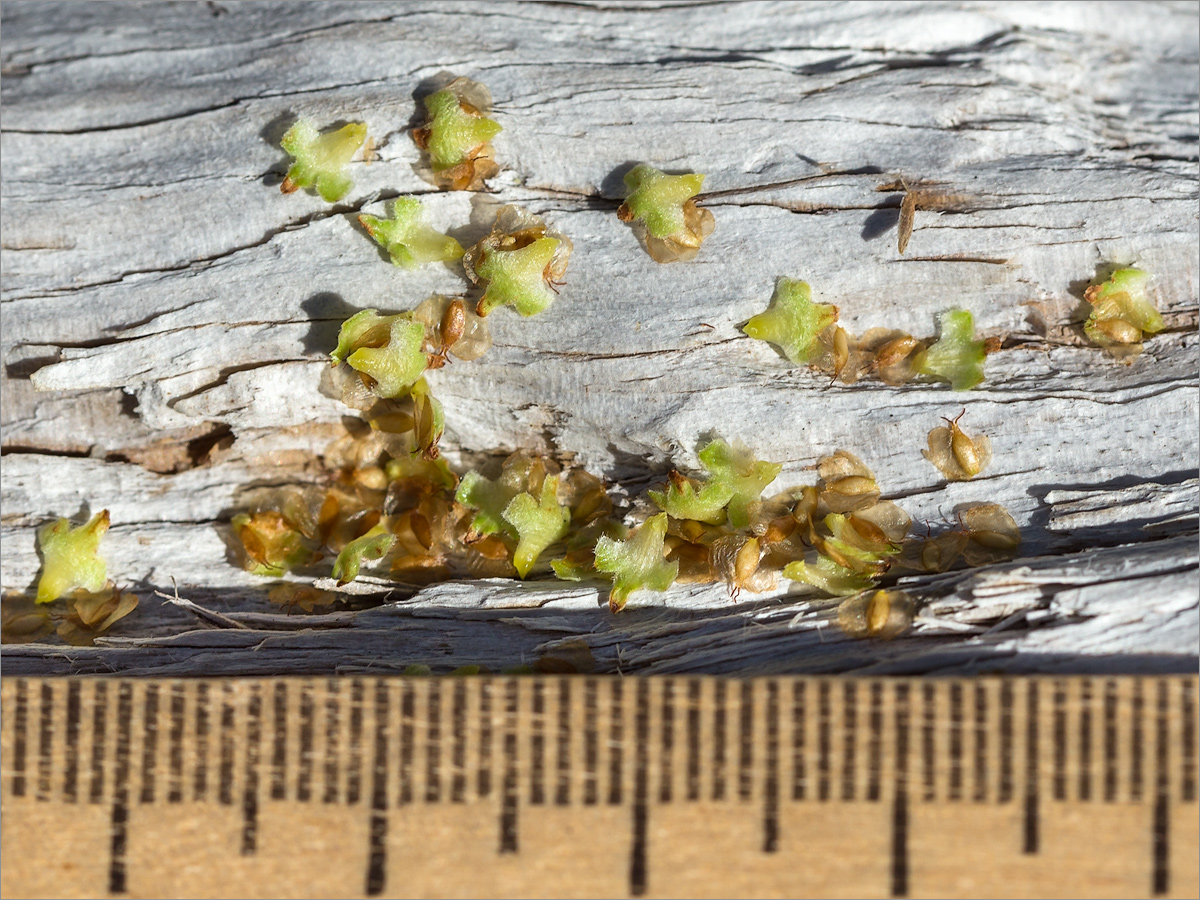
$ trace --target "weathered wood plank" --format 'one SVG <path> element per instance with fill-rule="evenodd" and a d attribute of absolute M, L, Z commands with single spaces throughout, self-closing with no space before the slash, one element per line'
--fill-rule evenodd
<path fill-rule="evenodd" d="M 924 587 L 938 593 L 909 637 L 884 644 L 847 639 L 832 620 L 832 604 L 785 597 L 733 602 L 709 589 L 679 588 L 614 616 L 598 613 L 596 588 L 537 583 L 518 585 L 498 580 L 446 585 L 431 593 L 357 613 L 309 617 L 243 615 L 249 629 L 191 628 L 175 609 L 161 614 L 162 635 L 141 637 L 110 636 L 93 648 L 10 646 L 4 652 L 7 673 L 58 671 L 91 673 L 117 670 L 168 675 L 295 673 L 398 672 L 415 663 L 443 672 L 461 665 L 484 665 L 495 671 L 533 663 L 543 655 L 568 654 L 563 645 L 587 644 L 598 672 L 821 673 L 848 671 L 864 674 L 1087 671 L 1192 672 L 1200 627 L 1194 608 L 1198 588 L 1196 542 L 1190 536 L 1139 548 L 1120 547 L 947 575 Z"/>
<path fill-rule="evenodd" d="M 1003 502 L 1024 530 L 1023 556 L 1059 559 L 1069 573 L 1088 549 L 1122 544 L 1133 569 L 1173 553 L 1183 568 L 1146 576 L 1150 625 L 1124 644 L 1078 622 L 1013 642 L 1011 666 L 1037 668 L 1038 654 L 1109 653 L 1116 669 L 1146 653 L 1181 654 L 1179 616 L 1196 618 L 1195 560 L 1175 536 L 1195 532 L 1198 398 L 1196 161 L 1200 42 L 1194 4 L 610 4 L 12 4 L 4 5 L 0 204 L 4 218 L 0 398 L 4 454 L 1 585 L 24 591 L 36 579 L 35 525 L 86 508 L 111 508 L 110 571 L 147 592 L 177 579 L 183 594 L 235 611 L 264 610 L 261 584 L 231 564 L 225 526 L 247 484 L 320 478 L 319 456 L 350 413 L 321 382 L 340 321 L 357 308 L 409 309 L 431 292 L 464 292 L 462 273 L 446 266 L 405 273 L 386 265 L 352 220 L 397 195 L 421 193 L 434 223 L 468 243 L 485 233 L 498 206 L 515 202 L 549 218 L 576 242 L 565 289 L 552 309 L 534 319 L 492 315 L 495 346 L 482 360 L 450 365 L 430 378 L 447 411 L 446 455 L 458 466 L 521 446 L 578 461 L 632 500 L 671 464 L 694 465 L 696 444 L 711 432 L 746 439 L 761 457 L 785 463 L 780 488 L 812 481 L 815 460 L 840 446 L 860 454 L 913 519 L 944 528 L 964 502 Z M 935 386 L 830 385 L 738 331 L 767 301 L 777 276 L 804 277 L 854 332 L 885 325 L 929 336 L 942 309 L 971 307 L 982 333 L 1003 340 L 982 387 L 963 395 Z M 485 80 L 497 99 L 499 175 L 490 194 L 436 194 L 413 168 L 419 157 L 407 134 L 420 84 L 445 69 Z M 641 161 L 703 171 L 717 229 L 693 264 L 658 266 L 615 216 L 625 166 Z M 338 205 L 278 192 L 281 132 L 296 116 L 367 121 L 381 158 L 355 167 L 356 189 Z M 1083 289 L 1106 265 L 1144 266 L 1169 327 L 1127 366 L 1086 345 L 1077 324 Z M 799 595 L 728 604 L 719 587 L 641 600 L 648 608 L 719 609 L 722 626 L 696 634 L 680 670 L 761 671 L 800 666 L 788 631 L 727 646 L 728 632 L 755 604 L 804 603 Z M 920 455 L 928 430 L 965 407 L 970 428 L 991 435 L 996 461 L 977 482 L 947 485 Z M 576 597 L 586 608 L 561 627 L 627 630 L 593 607 L 596 589 L 447 584 L 404 602 L 435 611 L 476 593 L 512 605 Z M 150 669 L 168 660 L 154 648 L 112 646 L 86 651 L 20 650 L 27 671 L 68 663 Z M 835 640 L 819 656 L 831 670 L 859 668 L 871 653 L 909 655 L 908 670 L 942 670 L 954 637 L 880 650 Z M 901 177 L 952 197 L 943 210 L 919 210 L 906 257 L 896 254 L 897 193 L 879 190 Z M 502 665 L 511 627 L 498 621 L 451 626 L 458 645 L 446 658 Z M 276 642 L 253 665 L 328 669 L 337 651 Z M 159 637 L 191 620 L 145 606 L 115 633 Z M 629 668 L 661 669 L 682 644 L 654 636 L 629 649 Z M 951 628 L 975 622 L 976 597 L 928 609 Z M 1080 596 L 1099 611 L 1129 585 L 1119 576 Z M 203 653 L 178 664 L 244 666 L 247 653 Z M 914 584 L 936 594 L 937 578 Z"/>

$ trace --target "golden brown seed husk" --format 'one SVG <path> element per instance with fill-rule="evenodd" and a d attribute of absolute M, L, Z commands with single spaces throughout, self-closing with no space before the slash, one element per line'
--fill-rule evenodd
<path fill-rule="evenodd" d="M 1095 327 L 1108 338 L 1120 344 L 1133 344 L 1142 340 L 1142 333 L 1140 329 L 1123 319 L 1115 318 L 1097 321 Z"/>
<path fill-rule="evenodd" d="M 283 607 L 287 610 L 298 608 L 310 613 L 319 608 L 332 605 L 342 599 L 340 595 L 334 592 L 321 590 L 305 584 L 294 582 L 285 582 L 272 587 L 268 592 L 268 601 Z"/>
<path fill-rule="evenodd" d="M 730 587 L 730 594 L 736 597 L 743 589 L 756 593 L 771 589 L 777 584 L 778 576 L 775 572 L 760 571 L 759 566 L 763 553 L 758 539 L 742 534 L 725 535 L 713 543 L 711 549 L 711 559 L 713 568 Z"/>
<path fill-rule="evenodd" d="M 889 640 L 902 634 L 910 628 L 916 611 L 916 604 L 913 598 L 904 592 L 891 590 L 877 590 L 862 593 L 843 601 L 838 608 L 838 622 L 845 633 L 854 638 L 874 638 Z"/>
<path fill-rule="evenodd" d="M 959 560 L 967 544 L 967 536 L 961 532 L 949 531 L 931 538 L 915 540 L 905 543 L 900 559 L 900 564 L 913 570 L 939 573 L 951 570 Z"/>
<path fill-rule="evenodd" d="M 947 420 L 949 426 L 940 426 L 931 430 L 927 437 L 929 448 L 921 452 L 943 475 L 949 481 L 959 481 L 968 480 L 983 471 L 990 463 L 992 456 L 990 439 L 985 435 L 969 436 L 957 424 L 957 420 Z"/>
<path fill-rule="evenodd" d="M 879 493 L 877 485 L 872 477 L 852 475 L 831 482 L 827 482 L 820 495 L 820 501 L 833 513 L 844 513 L 864 509 L 873 505 L 878 501 Z"/>
<path fill-rule="evenodd" d="M 863 477 L 874 480 L 874 476 L 866 465 L 855 455 L 847 451 L 839 449 L 833 454 L 818 461 L 818 476 L 827 483 L 853 476 Z"/>
<path fill-rule="evenodd" d="M 871 506 L 851 514 L 851 521 L 856 524 L 860 522 L 869 523 L 880 531 L 888 542 L 897 543 L 904 540 L 911 526 L 911 518 L 897 505 L 890 501 L 881 501 Z"/>
<path fill-rule="evenodd" d="M 963 529 L 968 539 L 963 551 L 964 560 L 971 566 L 987 565 L 1013 558 L 1021 542 L 1020 531 L 1014 519 L 1002 505 L 988 504 L 970 508 L 961 513 Z"/>
<path fill-rule="evenodd" d="M 664 546 L 669 549 L 665 557 L 668 562 L 677 562 L 680 566 L 675 582 L 686 584 L 708 584 L 718 580 L 718 575 L 712 566 L 709 549 L 706 545 L 690 543 L 676 536 L 668 536 Z"/>

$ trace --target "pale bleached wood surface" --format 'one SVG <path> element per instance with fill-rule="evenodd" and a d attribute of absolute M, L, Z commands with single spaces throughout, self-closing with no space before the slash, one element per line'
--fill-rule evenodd
<path fill-rule="evenodd" d="M 1194 4 L 256 4 L 16 4 L 2 7 L 2 258 L 3 588 L 26 590 L 37 578 L 34 527 L 54 516 L 111 508 L 110 573 L 143 595 L 142 607 L 99 648 L 5 647 L 5 671 L 347 671 L 482 662 L 497 669 L 534 658 L 556 639 L 584 637 L 603 671 L 886 671 L 1195 669 L 1197 650 L 1197 150 L 1199 18 Z M 459 466 L 522 446 L 578 461 L 634 499 L 672 463 L 694 464 L 696 443 L 711 433 L 746 439 L 761 457 L 785 463 L 779 487 L 814 481 L 814 461 L 839 447 L 859 454 L 913 519 L 945 528 L 963 502 L 1003 502 L 1024 530 L 1023 558 L 1005 566 L 905 582 L 930 602 L 913 637 L 887 645 L 852 643 L 829 628 L 829 609 L 794 587 L 731 602 L 721 586 L 641 596 L 617 618 L 596 606 L 604 588 L 550 582 L 453 584 L 394 594 L 383 608 L 307 622 L 270 617 L 262 583 L 230 564 L 226 524 L 247 485 L 317 478 L 319 455 L 351 411 L 320 391 L 339 321 L 358 308 L 408 309 L 432 292 L 465 291 L 459 270 L 393 270 L 352 222 L 398 194 L 423 194 L 434 222 L 469 243 L 485 232 L 498 205 L 517 202 L 548 218 L 576 242 L 561 299 L 536 319 L 494 313 L 495 348 L 480 361 L 453 364 L 430 378 L 447 411 L 446 453 Z M 832 385 L 740 334 L 739 325 L 765 306 L 777 276 L 803 277 L 855 333 L 880 325 L 932 335 L 935 313 L 960 304 L 973 310 L 981 333 L 1004 340 L 980 389 L 961 395 L 936 385 Z M 504 170 L 488 194 L 437 194 L 415 171 L 413 91 L 445 70 L 487 82 L 505 131 L 494 142 Z M 703 172 L 718 228 L 692 264 L 655 265 L 615 216 L 623 168 L 634 161 Z M 278 192 L 281 132 L 298 116 L 367 121 L 381 158 L 354 167 L 355 189 L 338 205 Z M 1076 324 L 1083 289 L 1106 265 L 1144 266 L 1170 328 L 1127 366 L 1086 345 Z M 975 483 L 946 484 L 920 454 L 928 430 L 965 407 L 970 428 L 991 434 L 996 461 Z M 920 210 L 906 257 L 896 254 L 897 194 L 877 190 L 901 177 L 957 197 L 950 211 Z M 175 578 L 183 596 L 248 620 L 249 629 L 220 630 L 149 595 Z"/>

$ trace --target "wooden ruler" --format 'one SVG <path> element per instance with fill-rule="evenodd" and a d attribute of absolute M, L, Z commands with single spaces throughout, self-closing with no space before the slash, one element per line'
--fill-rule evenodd
<path fill-rule="evenodd" d="M 265 678 L 189 680 L 3 678 L 1 891 L 6 896 L 830 896 L 1146 896 L 1198 896 L 1197 677 L 930 680 L 575 678 Z"/>

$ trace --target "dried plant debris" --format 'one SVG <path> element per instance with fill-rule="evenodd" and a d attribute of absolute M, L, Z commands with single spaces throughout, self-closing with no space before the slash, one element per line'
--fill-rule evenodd
<path fill-rule="evenodd" d="M 961 562 L 974 567 L 1012 558 L 1020 542 L 1019 530 L 1011 515 L 998 504 L 971 507 L 960 514 L 960 528 L 934 537 L 908 539 L 912 519 L 897 505 L 881 498 L 876 478 L 861 460 L 842 449 L 818 462 L 819 485 L 801 490 L 792 512 L 808 550 L 804 557 L 785 564 L 783 576 L 807 584 L 830 596 L 848 596 L 872 588 L 895 567 L 926 572 L 945 572 Z M 982 455 L 976 438 L 974 446 L 977 456 Z"/>
<path fill-rule="evenodd" d="M 973 199 L 965 194 L 950 191 L 943 187 L 929 184 L 910 185 L 905 178 L 900 177 L 893 181 L 877 186 L 876 190 L 889 192 L 902 191 L 903 195 L 899 210 L 897 244 L 898 254 L 904 255 L 911 238 L 915 223 L 916 210 L 948 210 L 961 211 L 974 205 Z"/>
<path fill-rule="evenodd" d="M 726 583 L 731 596 L 774 589 L 782 577 L 808 585 L 822 595 L 858 598 L 842 606 L 841 619 L 851 635 L 890 638 L 908 628 L 916 602 L 880 583 L 904 570 L 942 572 L 961 564 L 982 566 L 1013 557 L 1021 535 L 1010 513 L 994 503 L 962 509 L 958 528 L 933 537 L 910 539 L 911 519 L 896 503 L 883 499 L 873 471 L 856 455 L 841 449 L 817 462 L 818 482 L 764 498 L 762 493 L 780 473 L 781 464 L 760 461 L 742 444 L 713 440 L 698 453 L 705 474 L 694 479 L 673 471 L 665 488 L 649 495 L 663 510 L 632 531 L 614 516 L 614 505 L 601 480 L 577 467 L 564 472 L 555 461 L 520 451 L 509 455 L 494 476 L 471 470 L 459 480 L 444 462 L 414 455 L 412 434 L 398 445 L 388 433 L 364 426 L 330 446 L 324 460 L 333 473 L 325 485 L 272 491 L 254 510 L 233 520 L 252 572 L 277 577 L 290 570 L 309 569 L 326 555 L 334 555 L 333 577 L 343 585 L 367 571 L 413 585 L 464 577 L 534 577 L 549 574 L 575 582 L 611 578 L 610 609 L 619 612 L 636 590 L 665 590 L 673 583 Z M 317 609 L 328 600 L 295 588 L 277 588 L 273 601 L 294 609 Z M 14 628 L 36 633 L 39 623 L 20 619 Z M 965 438 L 978 456 L 983 455 L 977 438 Z M 954 455 L 953 433 L 949 430 L 947 454 Z"/>
<path fill-rule="evenodd" d="M 37 585 L 36 603 L 50 603 L 77 589 L 92 592 L 103 591 L 107 581 L 105 560 L 99 554 L 99 542 L 110 526 L 109 510 L 103 510 L 83 525 L 72 527 L 68 519 L 62 518 L 41 528 L 37 535 L 37 543 L 43 559 L 43 570 Z"/>
<path fill-rule="evenodd" d="M 415 450 L 428 460 L 436 460 L 439 456 L 438 444 L 445 430 L 445 419 L 443 406 L 432 394 L 425 379 L 421 378 L 411 387 L 410 394 L 413 405 L 413 436 L 415 443 Z"/>
<path fill-rule="evenodd" d="M 975 340 L 974 320 L 970 311 L 963 309 L 954 309 L 944 313 L 940 316 L 938 341 L 919 353 L 914 361 L 914 368 L 917 373 L 948 382 L 955 391 L 967 390 L 984 381 L 984 361 L 989 348 L 987 342 Z"/>
<path fill-rule="evenodd" d="M 821 351 L 819 337 L 833 326 L 838 318 L 838 307 L 831 305 L 814 303 L 811 298 L 811 289 L 808 283 L 787 278 L 779 278 L 769 309 L 751 318 L 743 328 L 744 333 L 752 338 L 773 343 L 795 364 L 804 365 L 813 361 Z M 830 343 L 837 338 L 833 335 Z"/>
<path fill-rule="evenodd" d="M 914 360 L 924 348 L 923 342 L 904 332 L 884 329 L 873 329 L 864 334 L 860 340 L 859 345 L 869 358 L 869 366 L 883 383 L 895 386 L 907 383 L 913 379 L 916 374 Z"/>
<path fill-rule="evenodd" d="M 427 115 L 426 123 L 412 132 L 414 141 L 419 148 L 427 152 L 435 183 L 446 190 L 484 190 L 486 180 L 499 172 L 491 141 L 503 128 L 489 117 L 492 105 L 492 96 L 485 86 L 462 76 L 423 100 Z"/>
<path fill-rule="evenodd" d="M 630 193 L 618 209 L 618 218 L 623 222 L 633 222 L 635 230 L 650 256 L 659 263 L 690 260 L 696 255 L 702 243 L 714 229 L 715 221 L 711 212 L 696 205 L 695 197 L 700 191 L 705 178 L 703 174 L 668 175 L 649 165 L 639 164 L 625 175 L 624 182 Z"/>
<path fill-rule="evenodd" d="M 306 119 L 299 119 L 284 135 L 281 146 L 294 160 L 281 187 L 282 193 L 290 193 L 302 188 L 315 188 L 324 201 L 335 202 L 343 198 L 352 188 L 354 181 L 345 173 L 349 163 L 366 141 L 368 127 L 362 123 L 351 123 L 331 133 L 321 134 L 313 123 Z"/>
<path fill-rule="evenodd" d="M 433 262 L 451 262 L 460 259 L 464 252 L 462 246 L 454 239 L 435 230 L 426 223 L 421 201 L 414 197 L 402 197 L 393 201 L 390 218 L 384 219 L 367 214 L 359 215 L 358 220 L 373 238 L 389 255 L 393 265 L 411 270 Z"/>
<path fill-rule="evenodd" d="M 948 425 L 935 428 L 928 433 L 928 449 L 921 453 L 950 481 L 963 481 L 973 478 L 984 470 L 991 462 L 991 443 L 987 435 L 970 436 L 957 425 L 965 410 L 954 419 L 943 419 Z"/>
<path fill-rule="evenodd" d="M 486 316 L 497 307 L 510 306 L 523 316 L 531 316 L 544 310 L 555 300 L 558 285 L 562 285 L 573 244 L 562 233 L 548 227 L 543 219 L 515 206 L 505 206 L 499 210 L 492 232 L 468 251 L 463 258 L 464 269 L 472 282 L 485 288 L 475 308 L 478 316 Z"/>
<path fill-rule="evenodd" d="M 596 570 L 613 575 L 613 584 L 609 596 L 609 609 L 615 613 L 623 609 L 632 593 L 638 590 L 666 591 L 674 581 L 679 569 L 678 563 L 668 563 L 664 558 L 664 542 L 667 526 L 667 514 L 661 513 L 647 519 L 629 540 L 621 541 L 605 536 L 599 537 L 595 549 Z"/>
<path fill-rule="evenodd" d="M 303 529 L 304 520 L 295 515 L 295 508 L 286 508 L 286 513 L 271 509 L 238 514 L 233 517 L 231 527 L 245 549 L 247 570 L 256 575 L 278 577 L 290 570 L 308 565 L 321 557 L 314 547 L 317 532 L 314 521 L 309 529 Z"/>
<path fill-rule="evenodd" d="M 1103 283 L 1090 286 L 1085 293 L 1085 299 L 1093 307 L 1084 325 L 1085 334 L 1096 345 L 1107 348 L 1110 353 L 1119 357 L 1134 355 L 1141 351 L 1141 343 L 1145 335 L 1153 335 L 1163 330 L 1165 324 L 1148 293 L 1149 273 L 1135 268 L 1124 268 L 1116 271 Z"/>
<path fill-rule="evenodd" d="M 903 182 L 904 196 L 901 204 L 898 223 L 898 251 L 900 255 L 904 254 L 910 239 L 914 225 L 917 206 L 917 194 L 909 188 L 907 184 Z"/>
<path fill-rule="evenodd" d="M 66 615 L 58 623 L 56 631 L 66 642 L 76 646 L 92 646 L 96 637 L 109 630 L 115 623 L 129 614 L 138 606 L 139 601 L 137 597 L 118 588 L 110 582 L 103 590 L 95 592 L 78 590 L 68 599 Z"/>
<path fill-rule="evenodd" d="M 856 455 L 844 450 L 837 450 L 833 455 L 822 458 L 818 463 L 818 473 L 821 480 L 817 496 L 822 507 L 834 513 L 841 513 L 864 509 L 873 506 L 878 500 L 881 493 L 872 471 Z"/>
<path fill-rule="evenodd" d="M 743 589 L 757 594 L 777 587 L 779 572 L 761 568 L 762 560 L 767 551 L 766 541 L 756 536 L 742 532 L 721 536 L 710 546 L 709 563 L 715 576 L 728 585 L 730 596 L 736 599 Z"/>
<path fill-rule="evenodd" d="M 112 582 L 107 582 L 101 590 L 95 592 L 78 589 L 54 604 L 38 604 L 26 596 L 18 594 L 6 595 L 0 605 L 0 642 L 6 644 L 38 642 L 55 632 L 65 642 L 75 646 L 92 646 L 96 638 L 106 632 L 117 622 L 135 610 L 139 602 L 137 597 L 116 587 Z"/>
<path fill-rule="evenodd" d="M 0 638 L 5 644 L 39 640 L 55 630 L 64 641 L 79 646 L 90 646 L 94 639 L 138 607 L 138 598 L 118 588 L 107 576 L 107 565 L 99 550 L 100 540 L 110 527 L 109 510 L 103 510 L 83 525 L 72 527 L 68 519 L 62 518 L 39 529 L 36 542 L 43 558 L 42 572 L 33 599 L 20 594 L 5 595 L 0 620 Z"/>
<path fill-rule="evenodd" d="M 247 568 L 257 574 L 276 578 L 291 570 L 314 575 L 314 565 L 326 556 L 334 556 L 333 579 L 344 585 L 368 571 L 411 584 L 424 584 L 459 577 L 523 577 L 550 571 L 541 561 L 551 547 L 575 556 L 571 564 L 581 577 L 594 576 L 590 553 L 600 535 L 625 537 L 623 529 L 608 517 L 613 507 L 601 481 L 578 468 L 563 474 L 555 462 L 523 453 L 511 454 L 494 480 L 470 471 L 460 482 L 443 460 L 412 455 L 413 436 L 398 444 L 370 429 L 361 429 L 332 444 L 324 456 L 331 475 L 323 485 L 267 490 L 255 499 L 253 511 L 234 517 L 234 530 L 244 546 Z M 274 602 L 311 609 L 316 603 L 288 595 Z"/>
<path fill-rule="evenodd" d="M 38 603 L 32 598 L 17 592 L 7 592 L 0 601 L 0 642 L 7 644 L 29 643 L 38 641 L 54 632 L 54 622 L 48 605 Z"/>
<path fill-rule="evenodd" d="M 940 316 L 940 337 L 929 344 L 905 332 L 874 327 L 857 338 L 838 325 L 838 306 L 813 302 L 809 283 L 780 277 L 769 309 L 751 318 L 742 329 L 749 337 L 775 344 L 792 363 L 808 366 L 846 385 L 872 374 L 888 385 L 907 384 L 920 374 L 951 383 L 955 390 L 965 390 L 983 381 L 983 362 L 986 354 L 998 348 L 995 342 L 975 341 L 973 318 L 968 310 L 951 310 Z"/>
<path fill-rule="evenodd" d="M 315 588 L 310 585 L 297 582 L 282 582 L 272 587 L 268 592 L 268 600 L 272 603 L 280 606 L 286 611 L 299 609 L 309 613 L 337 604 L 342 598 L 336 593 Z"/>

